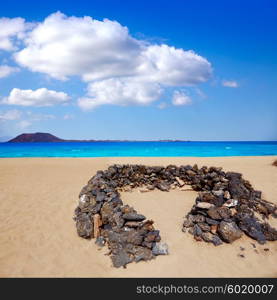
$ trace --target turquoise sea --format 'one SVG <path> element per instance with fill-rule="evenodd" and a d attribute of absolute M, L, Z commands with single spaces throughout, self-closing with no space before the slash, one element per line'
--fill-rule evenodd
<path fill-rule="evenodd" d="M 169 157 L 187 156 L 202 157 L 233 156 L 254 156 L 277 155 L 277 141 L 271 141 L 269 142 L 73 142 L 51 143 L 0 143 L 0 157 L 88 157 L 115 157 L 132 156 L 149 157 L 153 156 L 158 157 L 164 156 Z"/>

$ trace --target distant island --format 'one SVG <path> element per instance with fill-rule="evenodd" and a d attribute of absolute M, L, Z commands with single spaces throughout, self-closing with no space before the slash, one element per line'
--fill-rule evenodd
<path fill-rule="evenodd" d="M 11 139 L 6 143 L 22 143 L 49 142 L 131 142 L 138 142 L 134 140 L 72 140 L 62 139 L 55 136 L 49 133 L 44 133 L 38 132 L 36 133 L 24 133 L 19 135 L 12 139 Z M 180 140 L 159 140 L 159 142 L 184 142 L 186 141 Z M 147 142 L 151 142 L 149 141 L 144 141 Z"/>
<path fill-rule="evenodd" d="M 23 133 L 8 141 L 9 143 L 26 142 L 64 142 L 65 140 L 59 138 L 51 134 L 47 133 Z"/>

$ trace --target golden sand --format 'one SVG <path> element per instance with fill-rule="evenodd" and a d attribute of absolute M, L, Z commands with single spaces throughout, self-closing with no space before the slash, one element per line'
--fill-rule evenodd
<path fill-rule="evenodd" d="M 7 277 L 277 277 L 277 242 L 269 242 L 265 245 L 260 245 L 251 239 L 245 236 L 231 244 L 226 244 L 216 247 L 210 244 L 195 241 L 191 235 L 182 233 L 181 226 L 184 217 L 195 201 L 196 192 L 175 190 L 168 192 L 155 191 L 141 194 L 137 189 L 130 193 L 122 193 L 123 202 L 133 205 L 138 212 L 155 221 L 155 227 L 160 230 L 162 240 L 169 245 L 170 256 L 158 256 L 155 260 L 129 264 L 126 269 L 117 269 L 112 267 L 110 258 L 106 255 L 107 248 L 99 250 L 93 240 L 89 241 L 79 238 L 76 233 L 75 224 L 72 218 L 80 190 L 97 170 L 104 169 L 114 163 L 135 163 L 152 165 L 185 164 L 193 164 L 222 167 L 227 171 L 235 171 L 243 173 L 244 178 L 250 181 L 255 189 L 262 190 L 264 199 L 277 204 L 277 168 L 271 165 L 277 156 L 272 157 L 176 158 L 22 158 L 0 159 L 0 277 Z M 270 223 L 277 228 L 277 219 L 270 219 Z M 251 244 L 256 244 L 256 250 Z M 240 246 L 246 249 L 240 251 Z M 263 249 L 269 247 L 269 252 Z M 244 254 L 244 258 L 237 255 Z"/>

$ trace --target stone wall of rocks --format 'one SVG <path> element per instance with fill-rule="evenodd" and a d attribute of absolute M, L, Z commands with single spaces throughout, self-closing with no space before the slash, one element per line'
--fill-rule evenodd
<path fill-rule="evenodd" d="M 262 199 L 260 191 L 254 190 L 250 183 L 242 178 L 241 173 L 225 172 L 220 168 L 204 166 L 200 168 L 196 165 L 192 166 L 188 165 L 179 167 L 172 165 L 165 167 L 157 166 L 153 167 L 141 165 L 114 165 L 103 171 L 98 171 L 81 191 L 79 197 L 79 203 L 74 215 L 78 236 L 85 238 L 95 238 L 98 245 L 103 246 L 107 243 L 114 267 L 125 267 L 129 262 L 154 259 L 157 255 L 169 254 L 167 244 L 162 243 L 159 231 L 154 228 L 153 221 L 140 214 L 133 208 L 123 203 L 120 197 L 120 191 L 141 187 L 146 191 L 157 189 L 164 191 L 190 184 L 192 189 L 199 192 L 194 205 L 191 210 L 185 217 L 182 230 L 187 231 L 198 241 L 210 242 L 217 246 L 224 242 L 231 243 L 241 237 L 243 232 L 260 243 L 277 240 L 277 231 L 264 220 L 270 215 L 277 217 L 277 207 L 273 204 Z"/>

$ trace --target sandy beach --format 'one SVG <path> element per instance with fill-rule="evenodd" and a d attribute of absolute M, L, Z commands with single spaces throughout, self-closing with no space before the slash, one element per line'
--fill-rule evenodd
<path fill-rule="evenodd" d="M 141 194 L 137 189 L 130 193 L 122 193 L 123 202 L 130 204 L 140 213 L 155 221 L 155 227 L 160 230 L 162 240 L 169 245 L 170 256 L 158 256 L 155 260 L 129 264 L 126 269 L 117 269 L 112 267 L 110 258 L 106 255 L 107 247 L 99 250 L 93 241 L 84 240 L 77 236 L 74 222 L 72 218 L 80 190 L 97 171 L 103 169 L 114 163 L 135 163 L 151 165 L 186 164 L 193 164 L 222 167 L 227 171 L 241 172 L 246 180 L 247 178 L 255 188 L 263 192 L 263 198 L 277 204 L 277 168 L 271 165 L 277 156 L 266 156 L 262 157 L 222 157 L 204 158 L 188 157 L 172 158 L 168 157 L 132 158 L 9 158 L 0 160 L 0 267 L 0 277 L 277 277 L 277 242 L 271 242 L 261 245 L 245 236 L 231 244 L 226 244 L 216 247 L 210 244 L 195 241 L 192 236 L 181 231 L 181 226 L 184 217 L 194 203 L 197 192 L 176 190 L 168 192 L 155 191 Z M 270 218 L 270 224 L 277 228 L 277 219 Z M 238 254 L 244 254 L 244 259 Z M 240 247 L 246 248 L 241 252 Z M 255 249 L 251 243 L 257 245 Z M 263 251 L 266 247 L 270 251 Z"/>

